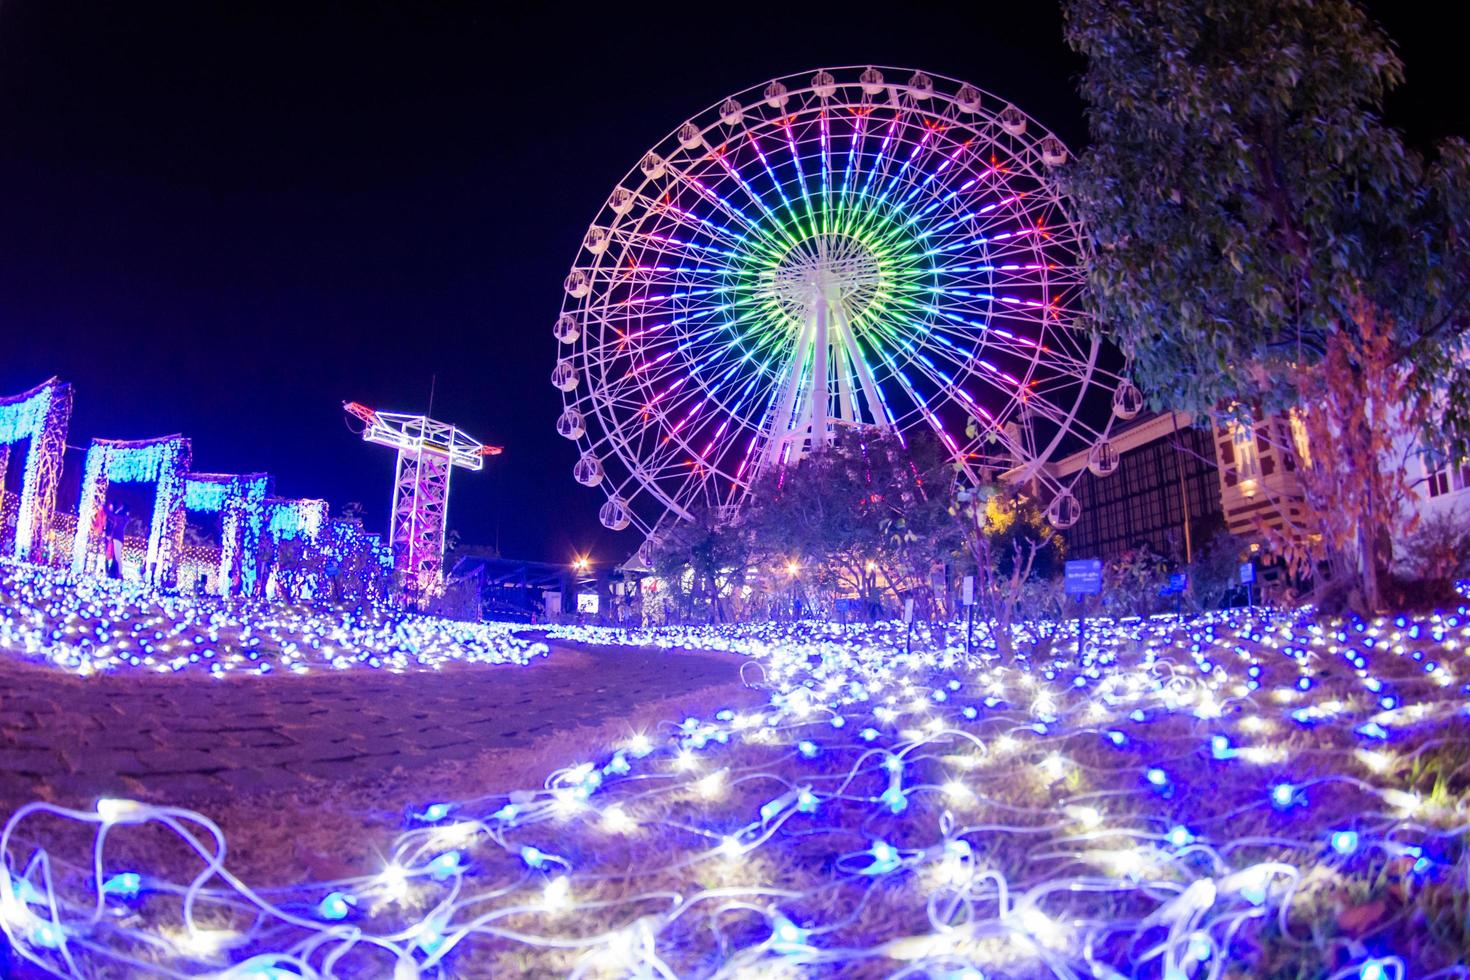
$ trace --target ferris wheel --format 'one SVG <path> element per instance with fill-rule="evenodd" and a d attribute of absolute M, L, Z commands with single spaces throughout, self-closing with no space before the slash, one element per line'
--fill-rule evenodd
<path fill-rule="evenodd" d="M 964 83 L 916 71 L 868 67 L 825 70 L 778 79 L 735 95 L 689 119 L 651 148 L 614 189 L 585 235 L 554 330 L 560 351 L 550 380 L 564 395 L 557 431 L 580 446 L 574 479 L 606 490 L 600 521 L 614 530 L 634 525 L 644 531 L 702 507 L 737 508 L 757 478 L 825 446 L 840 426 L 933 431 L 974 480 L 1004 478 L 1037 487 L 1057 528 L 1076 523 L 1080 505 L 1047 461 L 1085 449 L 1090 470 L 1105 475 L 1118 465 L 1106 435 L 1113 417 L 1132 417 L 1142 406 L 1141 394 L 1100 357 L 1101 345 L 1082 307 L 1084 242 L 1053 176 L 1068 160 L 1064 145 L 1014 106 Z"/>

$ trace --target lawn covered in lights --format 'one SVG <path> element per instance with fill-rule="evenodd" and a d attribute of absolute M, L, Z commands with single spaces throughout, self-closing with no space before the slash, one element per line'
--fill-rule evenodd
<path fill-rule="evenodd" d="M 385 605 L 368 604 L 356 609 L 288 605 L 263 599 L 175 596 L 159 593 L 140 582 L 71 577 L 39 566 L 0 562 L 0 651 L 83 675 L 139 670 L 163 673 L 204 672 L 217 676 L 336 669 L 383 669 L 395 671 L 441 667 L 453 663 L 526 663 L 549 652 L 544 643 L 518 635 L 516 625 L 469 623 L 407 613 Z"/>
<path fill-rule="evenodd" d="M 1466 609 L 1376 621 L 1316 621 L 1309 613 L 1230 612 L 1193 619 L 1094 624 L 1081 657 L 1069 641 L 1044 660 L 1004 663 L 964 655 L 961 636 L 918 633 L 908 654 L 901 626 L 776 625 L 632 632 L 560 629 L 593 641 L 736 648 L 752 657 L 746 678 L 769 688 L 764 708 L 680 720 L 589 751 L 584 763 L 549 775 L 545 787 L 470 801 L 406 800 L 401 837 L 383 843 L 381 864 L 358 877 L 273 888 L 232 879 L 225 845 L 202 815 L 113 800 L 87 812 L 37 806 L 17 811 L 6 827 L 2 922 L 17 949 L 52 968 L 81 975 L 190 975 L 231 966 L 236 977 L 520 975 L 649 976 L 1319 976 L 1372 978 L 1453 974 L 1466 955 L 1463 787 L 1470 773 Z M 179 860 L 159 869 L 115 864 L 108 846 L 123 834 L 177 836 Z M 64 854 L 39 844 L 57 820 L 96 827 L 95 850 Z"/>

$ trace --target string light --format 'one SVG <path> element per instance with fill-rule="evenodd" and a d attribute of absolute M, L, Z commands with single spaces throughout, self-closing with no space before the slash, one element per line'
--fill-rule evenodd
<path fill-rule="evenodd" d="M 46 545 L 55 510 L 55 498 L 62 467 L 62 460 L 73 403 L 71 386 L 53 378 L 35 388 L 15 396 L 0 397 L 0 489 L 4 486 L 12 445 L 24 440 L 29 442 L 22 478 L 22 489 L 15 521 L 13 558 L 38 562 L 49 560 Z"/>
<path fill-rule="evenodd" d="M 812 623 L 623 630 L 562 626 L 551 637 L 599 644 L 732 651 L 761 662 L 765 704 L 685 719 L 625 738 L 550 776 L 542 788 L 477 799 L 413 804 L 378 873 L 261 893 L 228 875 L 216 827 L 189 812 L 111 799 L 88 811 L 35 803 L 14 813 L 0 838 L 0 920 L 18 955 L 59 972 L 99 976 L 140 955 L 164 974 L 184 963 L 233 963 L 236 974 L 290 965 L 296 975 L 432 976 L 480 965 L 547 974 L 611 968 L 637 975 L 699 975 L 720 961 L 733 973 L 780 975 L 810 966 L 947 975 L 1213 976 L 1250 966 L 1261 944 L 1309 969 L 1331 961 L 1336 976 L 1400 980 L 1407 967 L 1382 947 L 1411 937 L 1391 923 L 1368 950 L 1300 932 L 1278 950 L 1269 931 L 1316 906 L 1324 874 L 1380 880 L 1393 867 L 1430 885 L 1445 860 L 1444 842 L 1470 823 L 1470 808 L 1413 780 L 1445 735 L 1444 718 L 1466 714 L 1470 661 L 1442 650 L 1443 641 L 1470 638 L 1470 616 L 1463 607 L 1431 617 L 1340 623 L 1301 612 L 1220 612 L 1191 620 L 1095 622 L 1084 653 L 1060 646 L 1009 662 L 965 652 L 962 636 L 916 628 L 910 653 L 904 623 L 840 629 Z M 194 840 L 201 867 L 121 869 L 112 843 L 144 823 Z M 65 835 L 49 840 L 41 823 L 59 818 L 98 829 L 92 853 L 69 853 Z M 512 659 L 533 647 L 509 627 L 492 635 Z M 1294 692 L 1305 664 L 1315 680 L 1305 699 L 1277 703 L 1276 691 Z M 1370 636 L 1380 641 L 1345 654 L 1337 634 Z M 1448 688 L 1422 669 L 1430 659 L 1456 679 Z M 1302 726 L 1292 712 L 1339 702 Z M 1337 657 L 1364 660 L 1364 668 L 1324 670 Z M 1269 765 L 1247 754 L 1267 747 L 1286 753 Z M 1290 732 L 1289 745 L 1259 745 L 1275 732 Z M 201 604 L 177 604 L 174 616 L 200 615 Z"/>
<path fill-rule="evenodd" d="M 523 628 L 513 624 L 469 623 L 415 615 L 385 603 L 369 603 L 354 611 L 279 605 L 260 598 L 170 595 L 154 591 L 141 582 L 86 578 L 70 583 L 63 572 L 0 561 L 0 646 L 17 654 L 81 676 L 138 671 L 161 673 L 204 672 L 214 676 L 242 673 L 267 674 L 281 669 L 298 674 L 319 670 L 384 670 L 439 669 L 451 663 L 525 664 L 550 652 L 545 643 L 519 635 Z"/>

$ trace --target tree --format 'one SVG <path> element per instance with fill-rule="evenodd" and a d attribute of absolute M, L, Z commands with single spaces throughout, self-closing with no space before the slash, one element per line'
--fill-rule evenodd
<path fill-rule="evenodd" d="M 652 565 L 654 570 L 683 605 L 685 619 L 693 618 L 696 604 L 703 604 L 709 620 L 713 622 L 719 617 L 721 596 L 744 584 L 751 559 L 748 533 L 744 528 L 731 524 L 718 509 L 702 504 L 693 511 L 692 519 L 675 524 L 660 532 L 655 543 Z"/>
<path fill-rule="evenodd" d="M 1187 567 L 1188 581 L 1187 599 L 1197 610 L 1209 610 L 1221 607 L 1232 593 L 1240 587 L 1239 572 L 1243 547 L 1241 540 L 1228 532 L 1220 525 L 1195 545 L 1193 562 Z"/>
<path fill-rule="evenodd" d="M 1033 501 L 998 483 L 958 491 L 949 510 L 963 533 L 963 539 L 975 566 L 975 601 L 981 617 L 990 624 L 997 653 L 1007 658 L 1013 654 L 1016 613 L 1034 582 L 1051 578 L 1060 565 L 1064 553 L 1061 540 Z"/>
<path fill-rule="evenodd" d="M 1325 357 L 1302 375 L 1301 394 L 1308 408 L 1298 412 L 1310 451 L 1299 454 L 1298 477 L 1312 528 L 1261 527 L 1265 537 L 1299 575 L 1320 558 L 1332 563 L 1332 582 L 1356 584 L 1361 594 L 1331 597 L 1333 605 L 1340 601 L 1375 609 L 1381 604 L 1382 582 L 1394 563 L 1393 534 L 1411 534 L 1417 526 L 1417 515 L 1412 509 L 1406 457 L 1415 451 L 1415 442 L 1394 436 L 1420 428 L 1431 409 L 1428 399 L 1412 381 L 1411 372 L 1395 359 L 1389 330 L 1372 307 L 1356 313 L 1359 335 L 1341 331 L 1327 339 Z"/>
<path fill-rule="evenodd" d="M 1460 455 L 1470 443 L 1470 365 L 1463 357 L 1470 279 L 1470 150 L 1462 140 L 1446 141 L 1427 162 L 1380 118 L 1386 93 L 1402 81 L 1403 69 L 1388 39 L 1353 0 L 1070 0 L 1065 9 L 1066 40 L 1089 61 L 1082 82 L 1093 142 L 1064 180 L 1095 249 L 1089 273 L 1094 313 L 1133 359 L 1135 375 L 1155 405 L 1193 411 L 1202 419 L 1302 410 L 1320 432 L 1346 432 L 1353 413 L 1338 410 L 1375 394 L 1366 357 L 1379 346 L 1407 401 L 1420 408 L 1422 435 Z M 1392 486 L 1338 486 L 1343 474 L 1386 462 L 1360 445 L 1338 447 L 1369 454 L 1307 471 L 1308 496 L 1343 503 L 1317 512 L 1323 524 L 1308 533 L 1341 576 L 1357 577 L 1365 606 L 1380 605 L 1376 577 L 1385 557 L 1379 544 L 1392 511 Z M 1351 397 L 1315 402 L 1321 389 L 1345 386 Z M 1357 531 L 1344 536 L 1338 515 L 1345 514 Z"/>
<path fill-rule="evenodd" d="M 771 560 L 800 566 L 804 577 L 826 592 L 863 597 L 872 609 L 884 599 L 911 595 L 932 609 L 931 569 L 954 552 L 960 542 L 948 512 L 953 473 L 946 450 L 928 433 L 914 433 L 905 440 L 886 430 L 841 428 L 831 443 L 796 464 L 767 473 L 754 487 L 743 518 L 757 550 Z"/>

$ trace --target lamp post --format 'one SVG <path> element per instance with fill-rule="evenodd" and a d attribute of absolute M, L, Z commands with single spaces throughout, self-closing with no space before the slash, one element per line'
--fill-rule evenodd
<path fill-rule="evenodd" d="M 790 559 L 786 564 L 785 571 L 789 578 L 791 583 L 791 593 L 793 621 L 800 618 L 798 606 L 797 605 L 797 580 L 801 567 L 798 561 L 794 559 Z"/>
<path fill-rule="evenodd" d="M 571 587 L 568 591 L 578 623 L 582 621 L 582 613 L 579 602 L 580 586 L 586 579 L 592 566 L 590 559 L 586 554 L 576 554 L 571 564 Z"/>
<path fill-rule="evenodd" d="M 961 505 L 967 507 L 973 521 L 977 544 L 983 532 L 980 514 L 978 493 L 972 489 L 965 488 L 958 491 L 956 498 Z M 971 595 L 966 603 L 966 654 L 970 655 L 973 645 L 973 630 L 974 612 L 973 585 Z M 978 584 L 980 572 L 977 546 L 975 554 L 976 562 L 974 581 Z"/>

